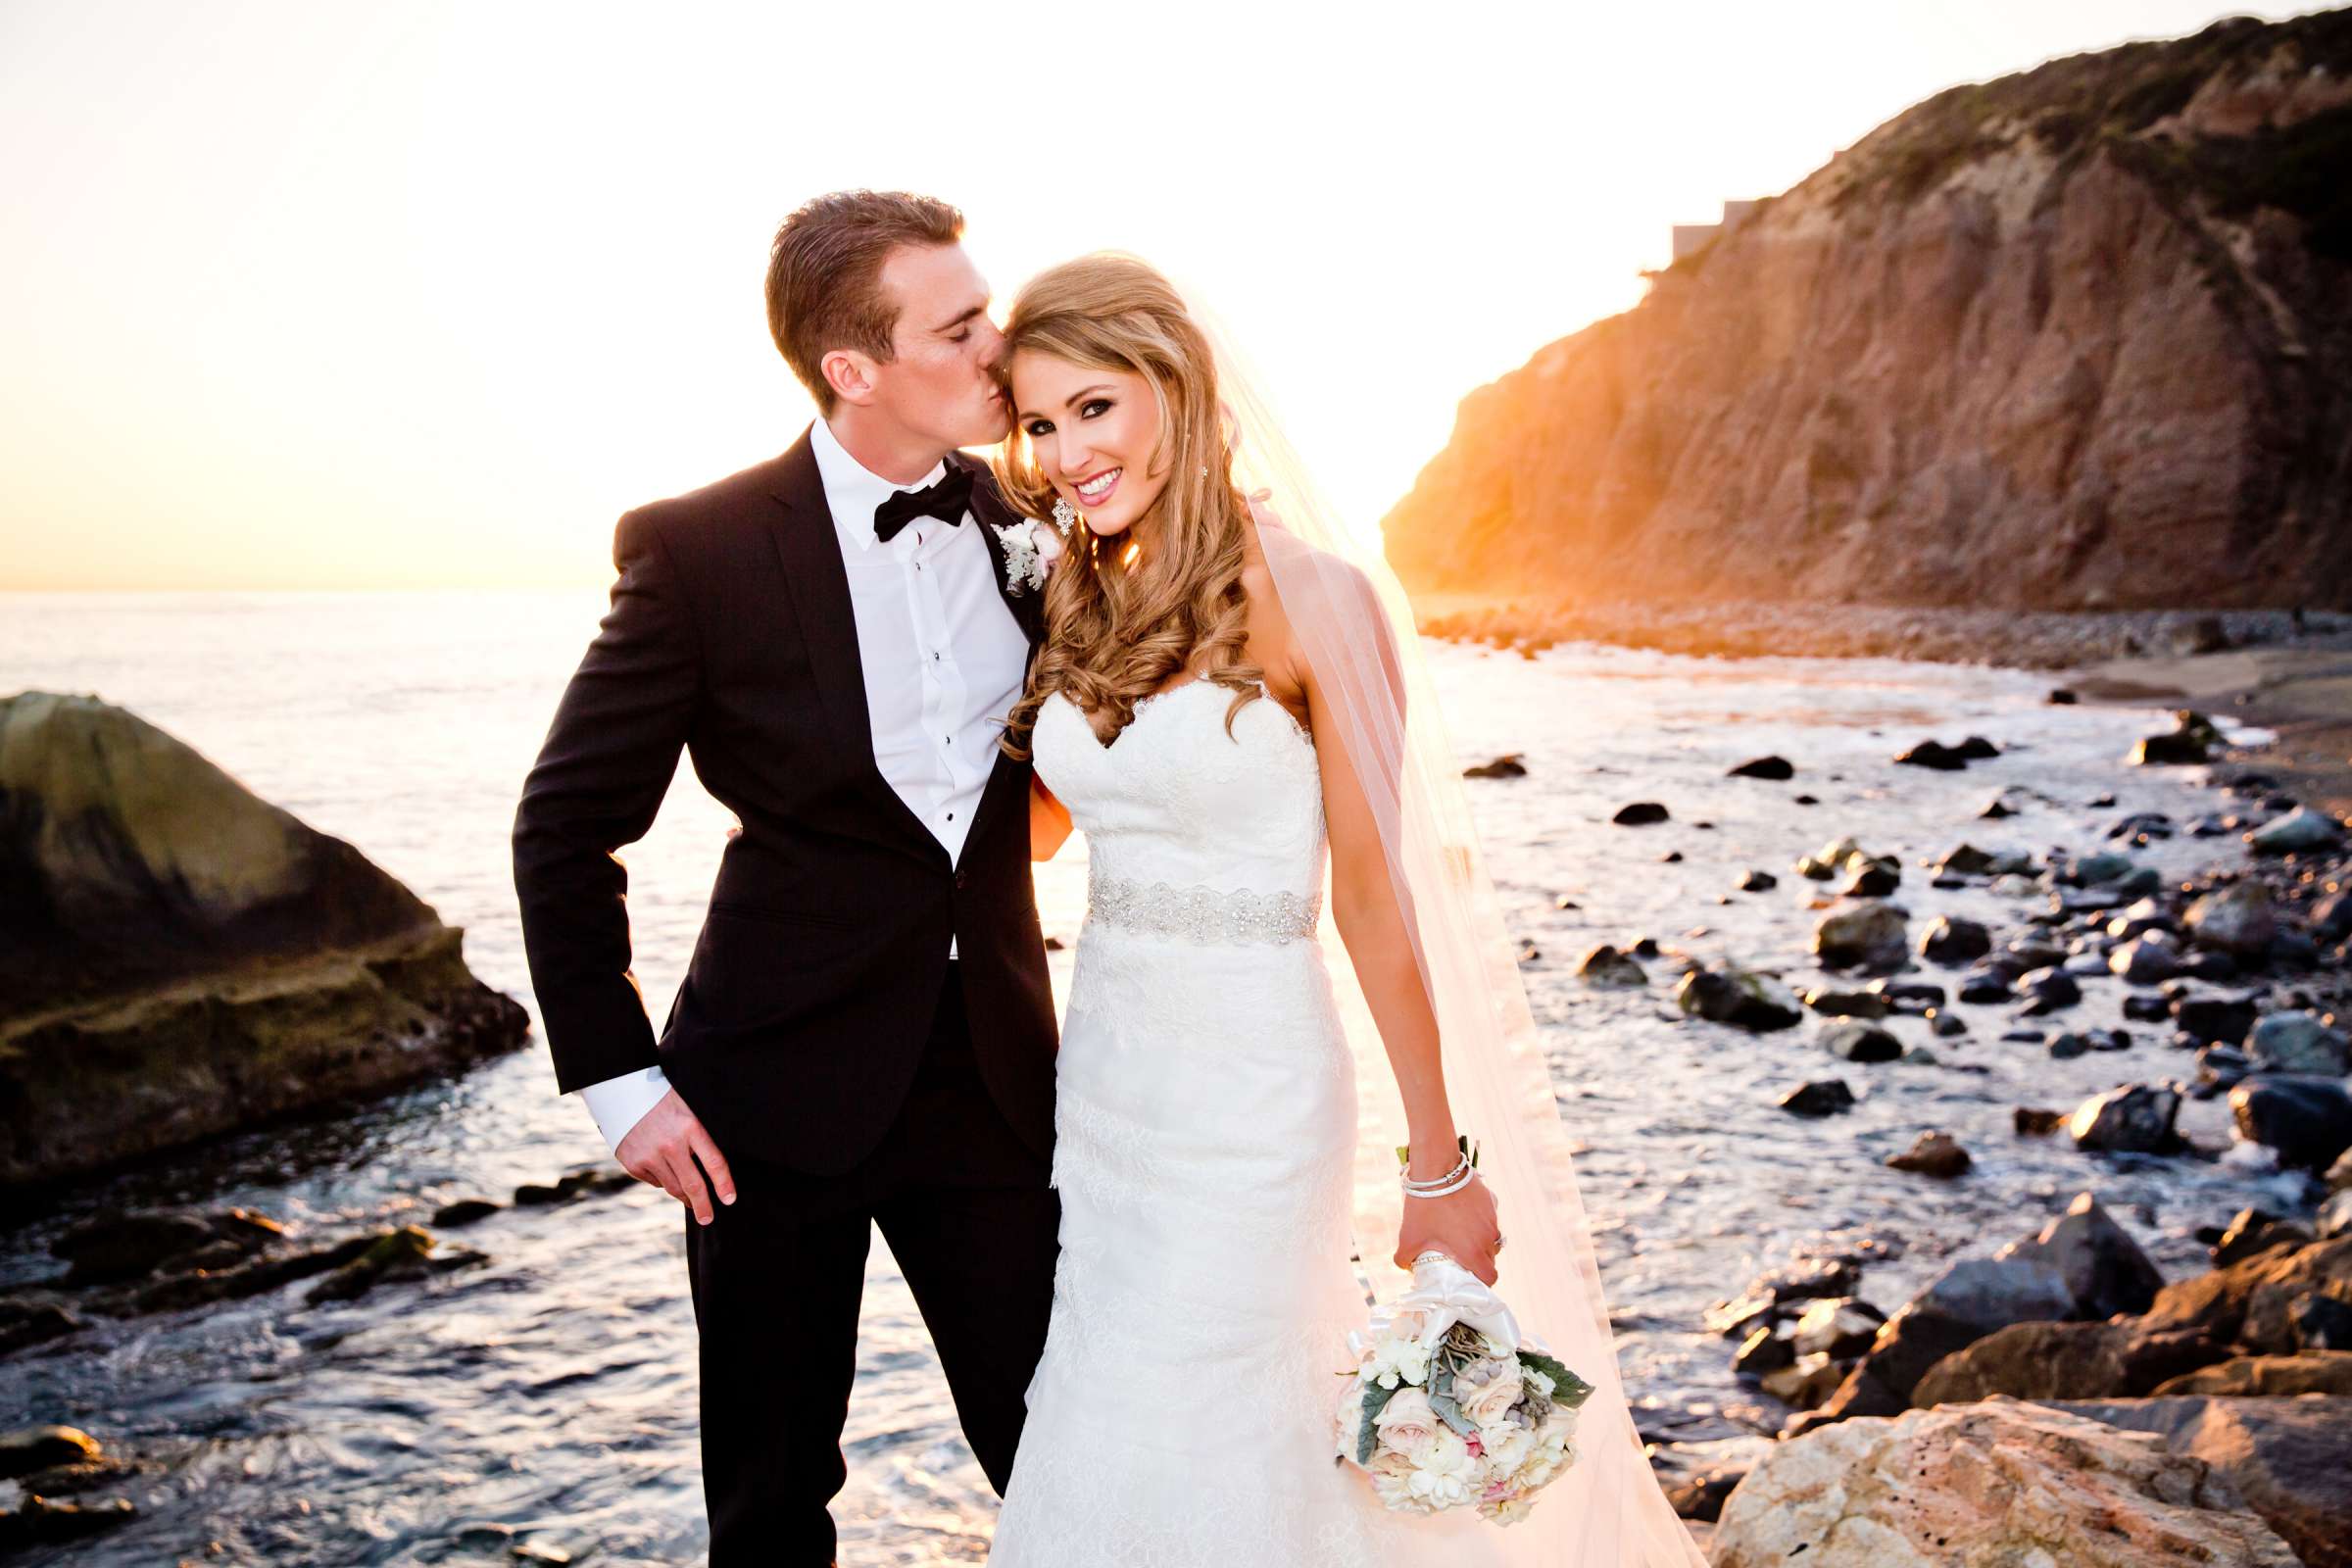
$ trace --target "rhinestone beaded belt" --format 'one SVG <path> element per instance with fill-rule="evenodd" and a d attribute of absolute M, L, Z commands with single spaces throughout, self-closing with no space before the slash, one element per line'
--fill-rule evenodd
<path fill-rule="evenodd" d="M 1088 921 L 1131 933 L 1171 936 L 1198 943 L 1283 944 L 1314 937 L 1321 896 L 1221 890 L 1200 885 L 1177 887 L 1163 882 L 1142 883 L 1090 871 Z"/>

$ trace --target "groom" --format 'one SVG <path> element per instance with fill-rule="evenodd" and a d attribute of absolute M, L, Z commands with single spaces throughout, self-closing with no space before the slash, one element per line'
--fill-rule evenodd
<path fill-rule="evenodd" d="M 1000 1495 L 1005 1487 L 1049 1316 L 1059 1215 L 1051 1169 L 1055 1026 L 1029 867 L 1029 769 L 995 744 L 1043 628 L 1037 591 L 1008 577 L 997 526 L 1012 523 L 984 467 L 956 449 L 1001 440 L 1010 417 L 990 374 L 1002 348 L 955 209 L 918 195 L 858 191 L 819 197 L 786 219 L 774 239 L 766 287 L 771 335 L 822 416 L 781 457 L 619 518 L 611 608 L 565 691 L 517 808 L 513 851 L 529 966 L 561 1090 L 580 1093 L 625 1169 L 684 1202 L 687 1263 L 700 1337 L 702 1443 L 713 1567 L 831 1564 L 836 1539 L 826 1504 L 847 1479 L 839 1440 L 852 1385 L 869 1227 L 878 1225 L 931 1331 L 967 1440 Z M 649 830 L 684 748 L 708 791 L 737 814 L 689 967 L 658 1044 L 631 969 L 625 869 L 612 853 Z"/>

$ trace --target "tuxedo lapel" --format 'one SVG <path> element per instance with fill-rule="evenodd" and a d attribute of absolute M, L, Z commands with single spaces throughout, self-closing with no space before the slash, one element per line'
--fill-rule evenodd
<path fill-rule="evenodd" d="M 781 563 L 822 705 L 842 739 L 871 757 L 873 746 L 857 630 L 840 545 L 808 437 L 806 432 L 781 458 L 779 481 L 771 494 L 783 509 L 770 521 L 770 536 Z"/>
<path fill-rule="evenodd" d="M 807 432 L 780 459 L 778 480 L 771 493 L 779 508 L 769 522 L 769 535 L 780 562 L 821 705 L 842 745 L 863 759 L 868 792 L 913 845 L 943 858 L 946 851 L 883 776 L 875 759 L 861 657 L 841 545 Z"/>

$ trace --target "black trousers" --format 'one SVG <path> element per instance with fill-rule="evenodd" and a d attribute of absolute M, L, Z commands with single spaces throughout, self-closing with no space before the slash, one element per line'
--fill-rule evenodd
<path fill-rule="evenodd" d="M 964 1435 L 992 1485 L 1003 1495 L 1025 1416 L 1024 1394 L 1043 1348 L 1058 1248 L 1059 1198 L 1049 1186 L 1050 1162 L 1021 1144 L 978 1075 L 956 962 L 951 964 L 916 1078 L 897 1120 L 870 1157 L 842 1176 L 815 1177 L 764 1162 L 730 1158 L 739 1196 L 705 1227 L 685 1212 L 688 1267 L 700 1338 L 702 1443 L 712 1568 L 824 1568 L 835 1561 L 835 1526 L 826 1506 L 847 1479 L 839 1441 L 853 1385 L 860 1299 L 871 1226 L 878 1226 L 901 1267 L 940 1355 Z"/>

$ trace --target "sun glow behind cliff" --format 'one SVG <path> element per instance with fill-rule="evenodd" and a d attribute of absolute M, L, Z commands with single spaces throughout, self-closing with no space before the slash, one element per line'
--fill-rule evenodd
<path fill-rule="evenodd" d="M 613 514 L 779 451 L 811 413 L 766 340 L 759 288 L 768 233 L 799 199 L 840 185 L 910 186 L 957 201 L 1001 304 L 1031 270 L 1098 246 L 1137 251 L 1204 292 L 1250 348 L 1335 502 L 1367 529 L 1446 438 L 1459 397 L 1550 340 L 1640 298 L 1639 269 L 1667 261 L 1670 224 L 1712 216 L 1723 198 L 1781 191 L 1884 120 L 1935 89 L 2127 37 L 2190 31 L 2220 11 L 2184 0 L 1994 1 L 1970 8 L 1709 5 L 1536 14 L 1496 7 L 1309 17 L 1222 3 L 1169 17 L 1102 7 L 710 7 L 650 26 L 635 12 L 541 7 L 145 7 L 109 0 L 22 0 L 0 11 L 0 242 L 13 263 L 0 335 L 0 587 L 396 587 L 602 583 Z"/>

